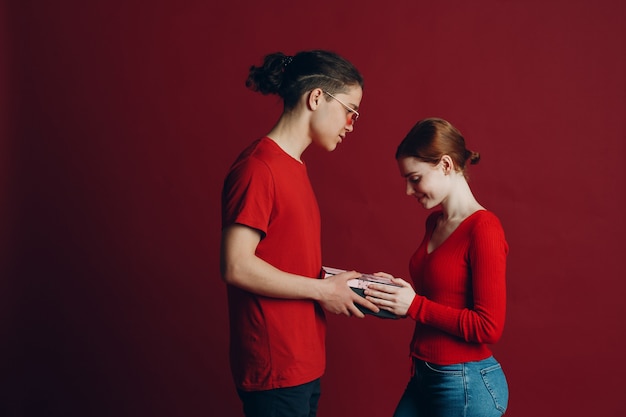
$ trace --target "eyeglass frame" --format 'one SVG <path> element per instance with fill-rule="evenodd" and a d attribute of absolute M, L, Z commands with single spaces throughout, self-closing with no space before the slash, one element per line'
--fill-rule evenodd
<path fill-rule="evenodd" d="M 351 115 L 351 122 L 354 123 L 359 119 L 360 115 L 360 113 L 356 110 L 349 106 L 344 102 L 336 97 L 332 94 L 328 92 L 323 90 L 323 93 L 326 94 L 332 98 L 340 103 L 344 108 L 348 110 L 348 111 Z"/>

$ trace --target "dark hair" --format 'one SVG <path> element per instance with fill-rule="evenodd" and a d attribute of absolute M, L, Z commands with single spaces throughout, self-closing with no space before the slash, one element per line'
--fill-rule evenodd
<path fill-rule="evenodd" d="M 315 88 L 320 88 L 330 94 L 346 92 L 348 87 L 357 85 L 363 88 L 363 79 L 358 70 L 346 59 L 333 52 L 323 50 L 300 51 L 294 56 L 288 56 L 281 52 L 272 53 L 265 56 L 262 66 L 251 66 L 246 83 L 246 87 L 264 94 L 276 94 L 283 99 L 285 109 L 293 109 L 303 94 Z"/>
<path fill-rule="evenodd" d="M 448 155 L 453 161 L 458 172 L 459 171 L 465 173 L 465 169 L 466 163 L 475 164 L 479 162 L 480 158 L 480 153 L 469 151 L 466 147 L 464 138 L 458 130 L 451 124 L 447 121 L 439 118 L 427 118 L 417 122 L 417 123 L 409 132 L 399 145 L 396 152 L 396 159 L 407 157 L 413 157 L 426 162 L 437 164 L 444 155 Z"/>

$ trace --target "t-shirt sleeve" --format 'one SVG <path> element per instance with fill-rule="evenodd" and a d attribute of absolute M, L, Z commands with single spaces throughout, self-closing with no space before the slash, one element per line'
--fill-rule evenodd
<path fill-rule="evenodd" d="M 245 162 L 232 168 L 225 180 L 222 195 L 222 227 L 225 228 L 233 224 L 241 224 L 259 230 L 265 236 L 267 232 L 273 207 L 274 195 L 274 183 L 272 173 L 268 166 L 263 162 L 254 158 L 249 158 Z"/>

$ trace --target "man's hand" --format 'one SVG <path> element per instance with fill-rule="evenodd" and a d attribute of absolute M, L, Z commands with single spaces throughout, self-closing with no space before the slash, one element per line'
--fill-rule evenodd
<path fill-rule="evenodd" d="M 318 281 L 320 285 L 320 295 L 317 301 L 324 309 L 332 313 L 363 318 L 364 314 L 356 307 L 355 303 L 377 313 L 379 309 L 376 305 L 355 293 L 348 285 L 349 280 L 357 278 L 362 275 L 355 271 L 347 271 Z"/>

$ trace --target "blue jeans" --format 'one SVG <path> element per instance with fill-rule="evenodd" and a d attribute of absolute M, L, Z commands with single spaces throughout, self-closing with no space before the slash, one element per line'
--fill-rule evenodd
<path fill-rule="evenodd" d="M 315 417 L 317 412 L 319 398 L 321 393 L 321 386 L 319 378 L 314 381 L 293 387 L 281 388 L 262 391 L 246 391 L 238 390 L 239 396 L 243 404 L 244 413 L 246 417 Z"/>
<path fill-rule="evenodd" d="M 499 417 L 506 411 L 509 396 L 507 381 L 500 365 L 492 356 L 483 360 L 475 362 L 468 362 L 450 365 L 438 365 L 414 359 L 414 374 L 410 380 L 395 410 L 394 417 Z"/>

